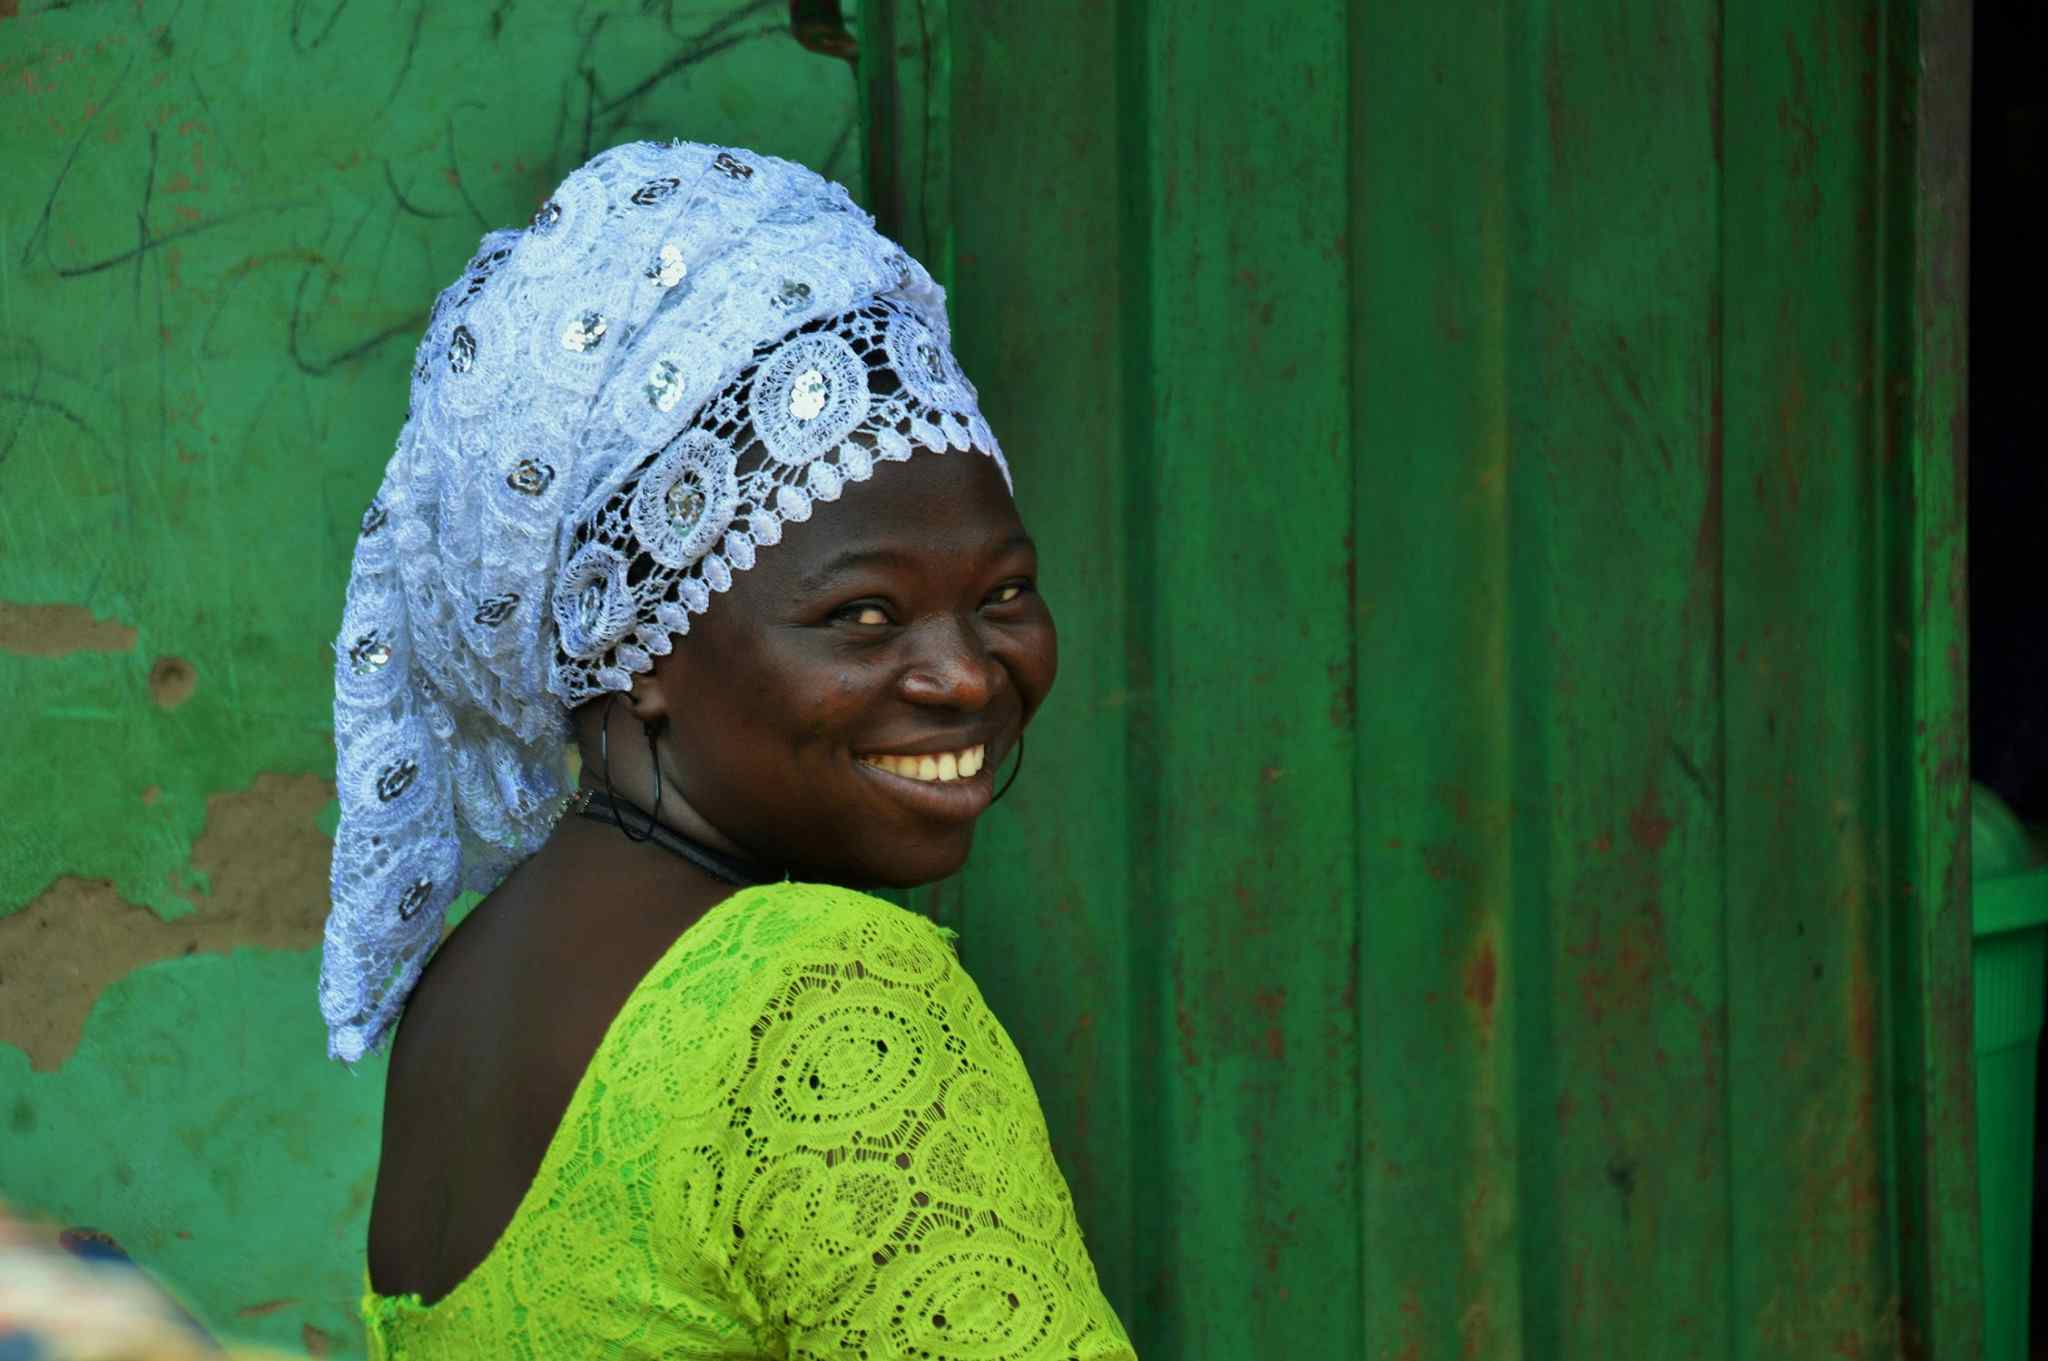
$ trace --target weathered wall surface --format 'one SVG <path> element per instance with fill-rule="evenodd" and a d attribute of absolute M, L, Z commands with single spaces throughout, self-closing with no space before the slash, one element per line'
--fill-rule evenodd
<path fill-rule="evenodd" d="M 73 1223 L 93 1223 L 183 1287 L 210 1322 L 248 1337 L 344 1355 L 360 1347 L 353 1319 L 382 1075 L 327 1065 L 313 995 L 332 814 L 329 651 L 355 530 L 402 420 L 410 355 L 432 294 L 456 275 L 485 229 L 522 222 L 557 179 L 592 151 L 629 138 L 680 136 L 748 145 L 858 180 L 854 82 L 847 66 L 798 47 L 782 3 L 372 5 L 332 0 L 255 7 L 220 0 L 59 5 L 0 0 L 0 686 L 9 723 L 0 793 L 0 1195 Z"/>

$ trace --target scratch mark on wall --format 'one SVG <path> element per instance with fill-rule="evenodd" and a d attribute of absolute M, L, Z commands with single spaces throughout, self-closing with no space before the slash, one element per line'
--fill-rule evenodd
<path fill-rule="evenodd" d="M 0 402 L 13 402 L 25 406 L 53 412 L 80 429 L 90 432 L 90 428 L 81 415 L 60 403 L 31 392 L 0 389 Z M 0 450 L 0 458 L 4 458 L 4 450 Z M 12 442 L 10 437 L 7 448 L 11 448 Z"/>
<path fill-rule="evenodd" d="M 450 214 L 432 212 L 422 208 L 410 201 L 397 183 L 388 157 L 382 161 L 385 180 L 395 203 L 401 211 L 409 215 L 425 219 L 438 219 L 450 216 Z"/>
<path fill-rule="evenodd" d="M 44 244 L 47 257 L 47 240 L 51 216 L 64 184 L 94 124 L 102 113 L 115 102 L 138 58 L 132 57 L 110 88 L 105 99 L 95 105 L 85 119 L 47 193 L 36 223 L 24 241 L 20 262 L 25 267 L 32 259 L 38 242 Z"/>
<path fill-rule="evenodd" d="M 135 267 L 133 275 L 132 303 L 140 311 L 144 257 L 152 242 L 148 218 L 155 190 L 156 176 L 160 153 L 160 141 L 158 131 L 151 129 L 148 138 L 148 161 L 141 200 L 136 212 L 137 243 L 133 256 Z"/>
<path fill-rule="evenodd" d="M 73 604 L 31 605 L 0 601 L 0 651 L 20 655 L 57 657 L 80 652 L 120 652 L 133 650 L 137 640 L 137 629 L 111 619 L 97 618 L 89 608 Z"/>
<path fill-rule="evenodd" d="M 1710 808 L 1716 806 L 1717 799 L 1703 772 L 1675 738 L 1668 741 L 1668 750 L 1704 803 Z"/>
<path fill-rule="evenodd" d="M 448 114 L 445 124 L 445 137 L 448 167 L 447 176 L 456 189 L 479 227 L 485 231 L 491 230 L 491 223 L 469 192 L 462 171 L 460 158 L 456 143 L 456 114 L 483 106 L 474 102 L 467 102 Z"/>
<path fill-rule="evenodd" d="M 841 128 L 820 169 L 820 173 L 829 179 L 837 179 L 840 175 L 840 165 L 843 154 L 852 141 L 859 119 L 857 114 L 848 118 Z"/>
<path fill-rule="evenodd" d="M 426 16 L 424 3 L 415 7 L 412 23 L 403 58 L 399 65 L 391 90 L 385 101 L 383 108 L 387 111 L 395 101 L 412 68 L 418 49 L 421 32 Z"/>
<path fill-rule="evenodd" d="M 304 37 L 308 7 L 307 0 L 294 0 L 290 15 L 289 28 L 290 40 L 295 50 L 302 54 L 316 50 L 329 39 L 348 5 L 349 0 L 337 0 L 317 34 L 308 39 Z"/>
<path fill-rule="evenodd" d="M 122 252 L 83 264 L 58 266 L 55 271 L 58 277 L 69 279 L 86 276 L 112 268 L 176 241 L 207 232 L 252 217 L 253 213 L 233 213 L 171 230 L 160 235 L 146 234 L 138 245 Z M 270 211 L 277 212 L 290 205 L 280 205 Z"/>
<path fill-rule="evenodd" d="M 7 1042 L 23 1049 L 35 1071 L 56 1071 L 76 1049 L 88 1016 L 104 987 L 150 963 L 203 952 L 226 953 L 235 949 L 305 950 L 320 943 L 327 906 L 331 841 L 315 823 L 333 795 L 333 784 L 319 776 L 263 774 L 247 790 L 210 796 L 205 830 L 193 848 L 190 865 L 211 889 L 183 894 L 200 910 L 169 923 L 118 895 L 109 880 L 61 876 L 24 908 L 0 920 L 0 987 L 9 997 Z"/>
<path fill-rule="evenodd" d="M 199 104 L 204 115 L 210 120 L 213 115 L 211 101 L 198 81 L 196 75 L 188 75 L 188 82 L 191 87 L 195 99 Z"/>
<path fill-rule="evenodd" d="M 721 17 L 692 38 L 680 53 L 633 87 L 600 105 L 597 112 L 609 115 L 643 97 L 673 76 L 728 49 L 756 38 L 790 32 L 787 22 L 777 22 L 734 34 L 725 32 L 750 15 L 775 8 L 778 0 L 754 0 Z"/>
<path fill-rule="evenodd" d="M 287 324 L 287 353 L 296 368 L 308 377 L 319 377 L 366 355 L 384 343 L 398 336 L 415 334 L 425 323 L 428 313 L 422 311 L 409 316 L 328 357 L 309 358 L 300 350 L 300 330 L 305 312 L 305 295 L 317 269 L 310 265 L 302 274 L 296 289 Z"/>

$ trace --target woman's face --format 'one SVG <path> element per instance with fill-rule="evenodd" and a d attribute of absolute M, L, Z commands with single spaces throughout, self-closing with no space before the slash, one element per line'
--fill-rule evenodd
<path fill-rule="evenodd" d="M 957 871 L 969 853 L 975 821 L 991 801 L 994 773 L 1053 684 L 1058 650 L 1052 616 L 1036 589 L 1037 557 L 994 460 L 979 453 L 919 453 L 906 462 L 885 464 L 767 548 L 656 665 L 652 676 L 668 718 L 662 742 L 663 772 L 701 818 L 751 857 L 809 879 L 898 887 L 929 882 Z"/>

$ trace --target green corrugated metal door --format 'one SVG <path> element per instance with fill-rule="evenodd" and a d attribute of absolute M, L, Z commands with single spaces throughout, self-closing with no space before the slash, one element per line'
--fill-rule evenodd
<path fill-rule="evenodd" d="M 1631 4 L 869 4 L 862 11 L 873 198 L 886 223 L 951 276 L 959 349 L 1012 456 L 1063 632 L 1065 673 L 970 873 L 933 896 L 1034 1068 L 1103 1278 L 1147 1358 L 1976 1356 L 1979 1323 L 1971 1142 L 1960 427 L 1968 13 L 1958 4 Z"/>

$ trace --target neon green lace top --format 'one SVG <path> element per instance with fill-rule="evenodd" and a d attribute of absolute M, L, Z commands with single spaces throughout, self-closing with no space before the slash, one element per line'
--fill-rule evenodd
<path fill-rule="evenodd" d="M 1130 1341 L 1099 1287 L 1022 1058 L 958 961 L 948 932 L 920 916 L 850 889 L 791 882 L 739 891 L 686 930 L 627 998 L 578 1084 L 532 1184 L 492 1251 L 453 1291 L 434 1303 L 365 1293 L 371 1356 L 389 1361 L 491 1358 L 828 1358 L 867 1361 L 970 1356 L 995 1361 L 1135 1361 Z"/>

